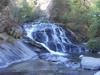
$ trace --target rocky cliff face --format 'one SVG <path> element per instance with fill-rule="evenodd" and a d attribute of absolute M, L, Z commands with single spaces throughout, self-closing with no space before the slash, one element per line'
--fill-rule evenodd
<path fill-rule="evenodd" d="M 44 17 L 49 18 L 50 16 L 50 11 L 52 8 L 52 4 L 53 0 L 36 0 L 36 5 L 37 11 L 40 15 L 40 17 Z"/>
<path fill-rule="evenodd" d="M 60 21 L 59 18 L 65 13 L 69 13 L 71 9 L 70 8 L 70 0 L 52 0 L 52 7 L 50 11 L 50 18 L 51 18 L 55 21 L 59 22 Z"/>
<path fill-rule="evenodd" d="M 12 15 L 10 5 L 9 7 L 10 0 L 1 0 L 0 3 L 0 43 L 4 43 L 7 42 L 8 38 L 9 40 L 9 36 L 12 36 L 18 39 L 20 35 L 21 36 L 22 34 L 22 32 L 23 32 L 21 27 L 17 25 L 20 25 L 18 23 L 14 21 L 14 19 Z M 18 34 L 18 35 L 17 36 L 17 34 Z M 20 33 L 21 33 L 21 34 L 20 34 Z"/>
<path fill-rule="evenodd" d="M 7 0 L 1 0 L 0 3 L 0 11 L 2 11 L 2 9 L 6 7 L 9 3 L 11 1 Z"/>
<path fill-rule="evenodd" d="M 45 16 L 45 17 L 50 19 L 50 18 L 58 20 L 56 19 L 58 18 L 63 14 L 66 12 L 69 12 L 70 10 L 70 0 L 36 0 L 37 2 L 37 10 L 40 14 L 41 16 Z"/>
<path fill-rule="evenodd" d="M 17 24 L 19 23 L 16 23 L 12 17 L 12 15 L 10 11 L 11 11 L 10 7 L 9 6 L 10 0 L 1 0 L 0 5 L 0 32 L 4 32 L 4 28 L 11 26 L 19 25 Z"/>

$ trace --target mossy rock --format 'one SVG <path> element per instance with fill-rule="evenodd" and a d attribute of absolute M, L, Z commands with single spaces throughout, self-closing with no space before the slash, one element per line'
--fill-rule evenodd
<path fill-rule="evenodd" d="M 16 39 L 21 39 L 23 36 L 24 35 L 23 30 L 20 26 L 11 26 L 13 27 L 9 27 L 5 28 L 5 32 L 10 36 Z"/>
<path fill-rule="evenodd" d="M 100 51 L 100 37 L 99 39 L 91 40 L 90 39 L 87 45 L 88 49 L 92 52 L 96 52 Z"/>

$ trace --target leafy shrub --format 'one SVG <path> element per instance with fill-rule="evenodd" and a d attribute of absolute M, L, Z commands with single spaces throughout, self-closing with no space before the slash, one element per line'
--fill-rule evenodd
<path fill-rule="evenodd" d="M 95 52 L 96 52 L 100 51 L 100 37 L 99 39 L 93 40 L 89 40 L 89 41 L 87 45 L 90 51 Z"/>
<path fill-rule="evenodd" d="M 39 16 L 36 12 L 31 13 L 33 14 L 28 15 L 24 18 L 23 19 L 24 22 L 29 23 L 27 22 L 32 22 L 40 17 Z"/>
<path fill-rule="evenodd" d="M 90 38 L 90 39 L 87 46 L 88 46 L 89 49 L 94 52 L 95 51 L 100 51 L 100 15 L 99 17 L 100 13 L 100 1 L 98 0 L 97 0 L 96 5 L 94 9 L 95 9 L 94 16 L 93 21 L 92 19 L 92 24 L 90 26 L 89 32 L 90 36 L 89 34 Z"/>
<path fill-rule="evenodd" d="M 93 38 L 100 37 L 100 24 L 96 23 L 92 25 L 91 24 L 90 31 L 90 38 Z"/>
<path fill-rule="evenodd" d="M 90 32 L 89 30 L 90 34 L 90 39 L 92 39 L 100 37 L 100 15 L 99 17 L 100 13 L 100 10 L 99 12 L 100 8 L 100 1 L 98 0 L 96 3 L 96 7 L 93 9 L 97 9 L 93 12 L 95 16 L 93 17 L 92 24 L 90 26 Z"/>
<path fill-rule="evenodd" d="M 84 4 L 84 2 L 81 2 L 84 0 L 70 0 L 70 5 L 71 11 L 69 12 L 70 13 L 66 12 L 62 15 L 60 16 L 60 20 L 63 24 L 64 22 L 64 25 L 67 25 L 64 27 L 68 28 L 77 33 L 78 37 L 81 37 L 79 38 L 83 40 L 80 41 L 87 41 L 88 39 L 88 30 L 90 25 L 92 21 L 92 13 L 89 5 L 88 7 L 88 4 Z"/>
<path fill-rule="evenodd" d="M 74 25 L 79 25 L 90 24 L 91 20 L 91 14 L 87 13 L 79 14 L 81 13 L 66 13 L 60 17 L 61 22 L 66 23 L 74 22 Z"/>
<path fill-rule="evenodd" d="M 81 41 L 87 41 L 88 39 L 88 32 L 89 24 L 91 24 L 91 14 L 87 13 L 79 14 L 81 13 L 77 14 L 79 13 L 68 13 L 70 14 L 66 13 L 60 18 L 60 19 L 63 24 L 64 22 L 65 27 L 70 29 L 75 32 L 76 32 L 76 34 L 80 37 L 79 41 L 81 38 Z"/>

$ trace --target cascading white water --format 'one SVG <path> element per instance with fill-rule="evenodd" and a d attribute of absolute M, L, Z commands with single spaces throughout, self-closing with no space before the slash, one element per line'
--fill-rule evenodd
<path fill-rule="evenodd" d="M 74 42 L 69 38 L 73 36 L 71 34 L 73 33 L 69 30 L 65 30 L 61 27 L 57 25 L 49 23 L 34 23 L 32 24 L 25 24 L 24 27 L 26 34 L 26 36 L 33 40 L 37 43 L 41 45 L 49 51 L 50 53 L 58 55 L 65 55 L 65 53 L 68 53 L 81 52 L 86 49 L 84 49 L 84 48 L 78 45 L 74 44 Z"/>

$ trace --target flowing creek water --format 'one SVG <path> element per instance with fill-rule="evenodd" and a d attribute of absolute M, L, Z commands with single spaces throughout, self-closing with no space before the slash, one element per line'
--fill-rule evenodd
<path fill-rule="evenodd" d="M 23 28 L 25 32 L 25 37 L 29 38 L 23 42 L 27 43 L 32 45 L 27 46 L 19 42 L 17 47 L 20 49 L 17 50 L 19 51 L 15 50 L 15 52 L 10 49 L 5 53 L 1 51 L 0 52 L 1 53 L 0 57 L 4 58 L 5 56 L 6 60 L 7 61 L 3 60 L 1 63 L 5 62 L 6 63 L 12 63 L 13 61 L 14 63 L 5 68 L 1 68 L 0 71 L 0 75 L 95 75 L 93 74 L 97 71 L 86 70 L 82 69 L 81 66 L 79 56 L 82 54 L 88 56 L 100 57 L 100 55 L 99 54 L 95 54 L 89 53 L 87 49 L 86 49 L 84 45 L 80 44 L 76 38 L 74 33 L 67 29 L 66 30 L 60 26 L 55 24 L 47 23 L 41 23 L 37 22 L 39 23 L 35 23 L 27 24 L 23 25 Z M 36 50 L 40 50 L 37 53 L 37 55 L 33 52 Z M 38 48 L 32 47 L 34 46 L 33 42 L 34 44 L 35 42 L 35 46 L 38 46 Z M 15 63 L 14 61 L 16 60 L 21 61 Z M 11 57 L 11 56 L 12 55 L 13 55 L 12 57 L 17 57 L 13 59 Z M 25 58 L 28 60 L 23 61 L 22 62 Z M 20 47 L 18 46 L 24 46 L 21 48 L 19 48 Z M 29 59 L 26 58 L 30 57 L 29 58 Z M 19 50 L 21 49 L 22 51 Z M 9 53 L 11 54 L 6 54 Z M 12 59 L 12 60 L 8 60 L 11 59 Z M 35 55 L 37 56 L 34 56 Z"/>

